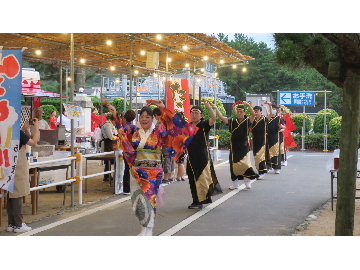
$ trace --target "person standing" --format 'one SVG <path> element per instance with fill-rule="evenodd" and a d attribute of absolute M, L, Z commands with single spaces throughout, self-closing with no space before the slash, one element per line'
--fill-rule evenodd
<path fill-rule="evenodd" d="M 58 116 L 57 121 L 59 123 L 62 125 L 64 125 L 67 130 L 68 128 L 69 132 L 71 128 L 71 118 L 70 120 L 67 116 L 66 110 L 64 109 L 63 109 L 61 118 L 61 122 L 60 120 L 60 116 Z"/>
<path fill-rule="evenodd" d="M 45 129 L 45 130 L 49 130 L 50 128 L 49 124 L 43 119 L 43 108 L 39 107 L 37 108 L 36 108 L 34 112 L 36 120 L 37 118 L 38 120 L 38 130 Z M 33 137 L 34 135 L 35 130 L 35 126 L 34 125 L 30 125 L 30 136 Z M 42 131 L 38 131 L 37 136 L 38 134 L 38 138 L 36 138 L 36 141 L 39 141 L 40 139 L 40 132 Z"/>
<path fill-rule="evenodd" d="M 255 116 L 251 129 L 253 137 L 253 154 L 255 162 L 255 166 L 258 171 L 259 177 L 256 179 L 263 179 L 266 173 L 267 173 L 266 158 L 267 133 L 267 120 L 262 114 L 262 110 L 261 106 L 254 106 L 253 109 Z"/>
<path fill-rule="evenodd" d="M 239 188 L 240 184 L 239 184 L 238 180 L 244 180 L 245 185 L 247 189 L 251 189 L 251 180 L 259 177 L 252 167 L 250 157 L 249 132 L 255 117 L 255 113 L 249 103 L 245 102 L 241 102 L 245 105 L 249 107 L 251 115 L 249 118 L 246 115 L 245 107 L 242 105 L 237 105 L 235 104 L 232 106 L 236 113 L 238 119 L 228 118 L 223 116 L 215 105 L 212 106 L 216 109 L 217 114 L 222 121 L 229 126 L 229 130 L 231 134 L 230 141 L 230 152 L 229 157 L 232 185 L 228 188 L 232 190 Z"/>
<path fill-rule="evenodd" d="M 110 114 L 107 114 L 107 120 L 101 127 L 102 139 L 101 143 L 103 152 L 109 152 L 114 151 L 114 145 L 116 142 L 117 137 L 116 135 L 117 133 L 113 124 L 114 118 L 112 113 L 108 113 Z M 105 161 L 104 172 L 110 170 L 111 164 L 115 164 L 113 160 L 109 161 Z M 112 178 L 109 174 L 105 174 L 103 180 L 104 181 L 108 181 Z"/>
<path fill-rule="evenodd" d="M 268 105 L 270 110 L 268 116 L 267 115 L 268 121 L 268 145 L 267 149 L 268 153 L 268 158 L 267 163 L 268 171 L 274 169 L 275 174 L 280 174 L 281 166 L 281 145 L 280 134 L 285 130 L 284 121 L 281 117 L 277 115 L 276 105 L 274 105 L 269 102 L 263 102 Z"/>
<path fill-rule="evenodd" d="M 125 111 L 124 118 L 126 122 L 126 126 L 124 128 L 125 133 L 129 136 L 129 139 L 131 139 L 134 132 L 138 130 L 139 128 L 131 122 L 136 118 L 136 114 L 134 110 L 129 110 Z M 125 160 L 124 162 L 125 166 L 124 170 L 123 181 L 123 195 L 127 195 L 131 194 L 130 189 L 130 168 L 127 162 Z"/>
<path fill-rule="evenodd" d="M 185 161 L 187 157 L 187 153 L 183 153 L 180 157 L 178 161 L 176 162 L 177 166 L 176 182 L 177 181 L 185 181 L 183 177 L 184 177 L 185 169 L 184 165 L 184 161 Z M 184 120 L 184 116 L 183 112 L 176 112 L 174 118 L 178 117 L 183 120 Z"/>
<path fill-rule="evenodd" d="M 212 196 L 223 192 L 217 179 L 211 158 L 208 147 L 208 142 L 209 132 L 216 120 L 216 115 L 208 102 L 204 100 L 203 101 L 210 114 L 210 120 L 203 120 L 203 111 L 201 106 L 193 106 L 190 111 L 191 124 L 195 125 L 199 129 L 195 135 L 187 149 L 188 153 L 186 171 L 188 176 L 193 202 L 188 208 L 191 209 L 202 209 L 204 204 L 212 203 L 211 195 Z"/>
<path fill-rule="evenodd" d="M 56 111 L 52 111 L 50 115 L 49 124 L 50 129 L 56 130 L 55 129 L 58 127 L 56 126 L 60 123 L 57 122 Z"/>
<path fill-rule="evenodd" d="M 197 129 L 193 126 L 187 123 L 175 123 L 173 120 L 173 113 L 166 109 L 162 101 L 157 100 L 153 100 L 140 110 L 140 127 L 132 136 L 130 140 L 123 130 L 123 124 L 118 116 L 115 120 L 123 150 L 125 159 L 128 163 L 131 171 L 131 177 L 130 181 L 132 208 L 135 215 L 138 219 L 141 226 L 141 231 L 139 236 L 151 236 L 152 234 L 157 209 L 157 205 L 161 200 L 160 195 L 162 194 L 160 186 L 163 173 L 161 158 L 161 148 L 164 143 L 171 151 L 171 156 L 176 160 L 185 151 Z M 152 104 L 157 105 L 161 111 L 161 120 L 155 125 L 153 122 L 153 111 L 149 106 Z M 106 102 L 109 111 L 116 115 L 116 111 L 115 107 Z"/>
<path fill-rule="evenodd" d="M 91 119 L 91 132 L 94 132 L 96 128 L 100 128 L 106 121 L 106 115 L 99 115 L 98 112 L 97 107 L 93 107 L 95 108 L 92 108 Z"/>
<path fill-rule="evenodd" d="M 22 207 L 23 205 L 23 197 L 30 194 L 29 172 L 28 165 L 28 161 L 26 155 L 26 149 L 25 145 L 27 145 L 35 147 L 37 143 L 37 139 L 39 136 L 38 131 L 39 133 L 38 124 L 39 122 L 35 117 L 32 123 L 33 138 L 31 138 L 25 134 L 25 130 L 29 128 L 28 120 L 24 123 L 20 131 L 19 149 L 16 168 L 14 178 L 14 192 L 9 192 L 7 200 L 7 206 L 8 224 L 7 231 L 17 233 L 30 231 L 32 228 L 23 223 Z"/>

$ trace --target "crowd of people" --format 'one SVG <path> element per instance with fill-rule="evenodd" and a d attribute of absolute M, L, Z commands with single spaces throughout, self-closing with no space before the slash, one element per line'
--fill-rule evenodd
<path fill-rule="evenodd" d="M 215 104 L 208 101 L 202 100 L 210 116 L 209 120 L 204 120 L 203 106 L 192 106 L 190 110 L 190 122 L 186 121 L 183 113 L 179 112 L 174 113 L 166 109 L 162 101 L 156 100 L 149 100 L 147 105 L 140 110 L 138 125 L 133 123 L 136 117 L 135 111 L 129 110 L 122 114 L 118 113 L 113 105 L 105 102 L 109 112 L 106 116 L 107 121 L 100 126 L 100 121 L 92 122 L 92 129 L 101 128 L 102 140 L 102 151 L 107 152 L 122 148 L 125 161 L 125 168 L 123 178 L 123 194 L 131 194 L 133 212 L 138 219 L 141 226 L 140 236 L 152 236 L 157 206 L 162 200 L 163 191 L 161 185 L 175 181 L 184 181 L 185 163 L 192 201 L 188 209 L 202 209 L 204 204 L 212 203 L 212 197 L 223 192 L 216 175 L 209 150 L 209 133 L 218 116 L 229 127 L 230 135 L 230 145 L 229 158 L 231 181 L 230 190 L 238 189 L 243 181 L 246 188 L 251 190 L 251 179 L 263 179 L 269 171 L 273 170 L 276 174 L 280 173 L 281 166 L 286 164 L 286 152 L 285 141 L 291 142 L 291 126 L 285 120 L 289 115 L 283 115 L 281 109 L 285 109 L 268 102 L 261 106 L 252 107 L 248 102 L 238 102 L 231 107 L 236 114 L 235 118 L 223 116 Z M 28 144 L 35 145 L 39 138 L 39 128 L 49 128 L 59 123 L 55 113 L 50 116 L 50 127 L 42 118 L 43 110 L 38 107 L 35 111 L 36 123 L 30 127 L 30 135 L 28 131 L 28 125 L 24 124 L 21 133 L 21 145 Z M 20 197 L 28 194 L 28 188 L 27 184 L 22 193 L 16 194 L 9 198 L 8 210 L 9 220 L 8 231 L 26 231 L 32 229 L 22 222 L 21 213 Z M 22 179 L 19 175 L 15 175 L 15 186 L 20 183 L 24 186 Z M 255 168 L 251 163 L 251 147 L 255 163 Z M 175 178 L 173 180 L 175 164 L 179 167 Z M 103 181 L 109 181 L 109 175 L 105 173 Z M 107 162 L 103 171 L 111 170 Z M 267 112 L 266 118 L 262 113 L 262 106 Z M 250 116 L 246 116 L 246 106 L 249 110 Z M 156 105 L 155 110 L 150 109 L 150 105 Z M 252 132 L 252 147 L 249 137 Z M 92 114 L 97 115 L 96 109 Z M 14 196 L 19 200 L 13 199 Z"/>

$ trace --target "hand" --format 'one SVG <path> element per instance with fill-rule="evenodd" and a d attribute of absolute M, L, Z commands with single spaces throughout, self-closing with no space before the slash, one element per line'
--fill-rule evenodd
<path fill-rule="evenodd" d="M 33 124 L 36 129 L 38 129 L 38 124 L 39 120 L 37 118 L 33 118 Z"/>
<path fill-rule="evenodd" d="M 159 107 L 160 108 L 164 108 L 165 106 L 161 100 L 146 100 L 147 103 L 146 106 L 155 105 Z"/>
<path fill-rule="evenodd" d="M 244 101 L 243 104 L 247 106 L 251 106 L 250 105 L 248 102 Z"/>
<path fill-rule="evenodd" d="M 20 128 L 24 131 L 26 130 L 30 127 L 29 123 L 30 119 L 26 119 L 24 123 L 23 124 L 22 128 Z"/>

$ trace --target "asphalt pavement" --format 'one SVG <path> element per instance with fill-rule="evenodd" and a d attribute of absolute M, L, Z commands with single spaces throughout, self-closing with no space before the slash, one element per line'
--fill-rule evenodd
<path fill-rule="evenodd" d="M 253 180 L 251 189 L 247 191 L 243 183 L 238 190 L 228 190 L 231 183 L 228 159 L 228 151 L 220 150 L 219 157 L 215 162 L 215 170 L 219 181 L 224 193 L 213 197 L 213 202 L 200 210 L 191 209 L 187 208 L 192 202 L 188 180 L 164 185 L 165 192 L 164 199 L 165 205 L 157 210 L 153 235 L 158 236 L 284 236 L 293 235 L 295 227 L 303 222 L 311 212 L 324 204 L 330 197 L 330 173 L 326 171 L 325 164 L 332 156 L 328 153 L 288 152 L 288 166 L 282 166 L 281 174 L 268 173 L 263 180 Z M 8 233 L 2 234 L 10 236 L 27 236 L 31 235 L 38 236 L 136 236 L 140 230 L 140 226 L 132 211 L 130 196 L 120 194 L 107 199 L 66 215 L 57 215 L 28 224 L 34 229 L 23 234 Z"/>

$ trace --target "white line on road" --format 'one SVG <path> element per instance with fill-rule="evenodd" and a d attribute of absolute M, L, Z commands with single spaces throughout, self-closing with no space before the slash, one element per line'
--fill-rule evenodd
<path fill-rule="evenodd" d="M 98 207 L 73 216 L 53 223 L 32 230 L 18 235 L 19 236 L 30 236 L 41 232 L 58 226 L 63 224 L 77 219 L 94 213 L 101 210 L 105 209 L 123 202 L 130 200 L 131 196 L 126 197 L 115 201 Z"/>

